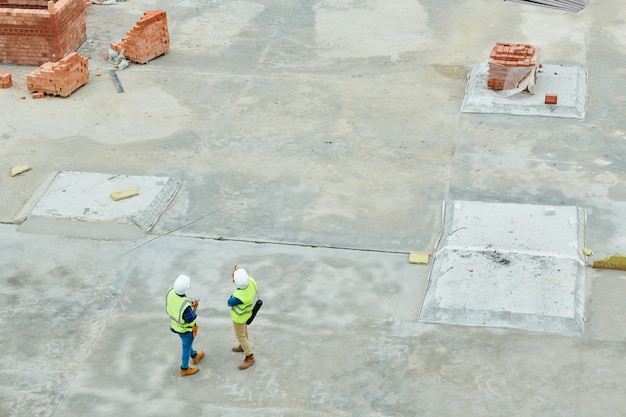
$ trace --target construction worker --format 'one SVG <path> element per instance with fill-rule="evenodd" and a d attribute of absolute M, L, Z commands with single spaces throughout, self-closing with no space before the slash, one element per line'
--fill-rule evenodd
<path fill-rule="evenodd" d="M 247 274 L 246 269 L 239 269 L 235 266 L 232 271 L 232 275 L 233 281 L 237 288 L 232 294 L 228 300 L 228 305 L 231 309 L 231 316 L 233 323 L 235 335 L 240 345 L 232 347 L 232 352 L 245 352 L 245 358 L 239 366 L 240 371 L 246 369 L 252 366 L 256 362 L 253 353 L 249 340 L 247 322 L 252 314 L 252 307 L 255 296 L 257 292 L 257 285 L 255 279 Z"/>
<path fill-rule="evenodd" d="M 188 367 L 190 357 L 193 364 L 197 364 L 204 356 L 204 351 L 195 351 L 192 346 L 197 333 L 198 326 L 196 325 L 198 300 L 191 301 L 186 295 L 190 285 L 190 278 L 186 275 L 179 275 L 175 281 L 172 287 L 168 289 L 166 297 L 166 309 L 171 321 L 170 330 L 179 335 L 182 343 L 182 352 L 180 372 L 180 376 L 193 375 L 200 370 L 196 367 Z"/>

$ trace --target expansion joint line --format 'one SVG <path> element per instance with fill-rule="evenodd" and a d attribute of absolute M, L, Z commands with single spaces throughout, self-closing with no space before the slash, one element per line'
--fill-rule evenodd
<path fill-rule="evenodd" d="M 289 246 L 300 247 L 317 248 L 365 252 L 391 254 L 405 254 L 407 255 L 411 252 L 403 251 L 398 251 L 378 249 L 359 248 L 342 246 L 330 245 L 312 244 L 289 242 L 268 241 L 249 239 L 244 239 L 217 237 L 204 237 L 184 235 L 176 235 L 180 237 L 195 238 L 199 239 L 221 241 L 236 242 L 247 243 L 264 244 L 282 246 Z"/>

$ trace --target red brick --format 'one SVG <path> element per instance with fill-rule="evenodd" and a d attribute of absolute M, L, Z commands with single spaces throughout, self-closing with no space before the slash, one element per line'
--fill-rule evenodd
<path fill-rule="evenodd" d="M 558 95 L 556 94 L 545 94 L 545 97 L 544 104 L 549 105 L 556 105 L 558 101 Z"/>
<path fill-rule="evenodd" d="M 12 85 L 12 78 L 11 73 L 5 72 L 0 72 L 0 88 L 10 88 Z"/>
<path fill-rule="evenodd" d="M 0 1 L 0 57 L 0 63 L 6 63 L 20 65 L 40 65 L 48 61 L 57 61 L 70 52 L 76 51 L 86 39 L 85 0 L 68 0 L 60 1 L 30 0 L 23 2 L 12 0 L 9 5 L 6 1 Z M 33 7 L 27 9 L 18 6 L 22 3 Z"/>
<path fill-rule="evenodd" d="M 166 12 L 162 10 L 151 10 L 145 12 L 141 19 L 136 23 L 135 27 L 128 31 L 119 44 L 112 42 L 110 48 L 119 53 L 124 49 L 124 56 L 130 60 L 137 63 L 144 64 L 153 59 L 164 54 L 169 51 L 170 39 L 167 24 Z"/>
<path fill-rule="evenodd" d="M 74 52 L 69 54 L 58 62 L 49 62 L 44 64 L 38 69 L 27 76 L 27 88 L 31 91 L 43 92 L 47 94 L 66 97 L 87 82 L 89 78 L 88 59 Z"/>
<path fill-rule="evenodd" d="M 516 71 L 516 75 L 521 71 L 517 68 L 524 68 L 520 75 L 523 77 L 530 75 L 537 62 L 536 50 L 532 45 L 524 44 L 497 42 L 492 50 L 488 61 L 489 65 L 489 70 L 487 87 L 496 90 L 504 89 L 506 80 L 508 79 L 511 71 Z M 524 78 L 518 81 L 518 85 Z"/>

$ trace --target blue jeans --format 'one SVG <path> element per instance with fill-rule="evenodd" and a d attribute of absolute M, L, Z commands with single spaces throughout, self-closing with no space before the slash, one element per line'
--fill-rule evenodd
<path fill-rule="evenodd" d="M 194 339 L 192 331 L 184 333 L 177 333 L 181 337 L 182 346 L 181 369 L 188 369 L 189 357 L 196 357 L 197 353 L 192 346 Z"/>

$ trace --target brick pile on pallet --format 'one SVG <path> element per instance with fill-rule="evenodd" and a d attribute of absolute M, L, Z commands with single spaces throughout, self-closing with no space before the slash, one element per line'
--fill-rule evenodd
<path fill-rule="evenodd" d="M 536 78 L 538 61 L 538 54 L 536 48 L 528 44 L 504 43 L 499 42 L 495 45 L 490 54 L 488 63 L 489 69 L 487 83 L 487 87 L 494 90 L 508 90 L 518 88 L 522 82 L 531 76 Z"/>
<path fill-rule="evenodd" d="M 131 30 L 127 32 L 127 36 L 123 37 L 120 43 L 111 42 L 110 48 L 119 54 L 123 54 L 128 59 L 137 63 L 144 64 L 153 59 L 164 54 L 169 51 L 170 40 L 168 30 L 166 12 L 161 10 L 151 10 L 146 12 Z"/>
<path fill-rule="evenodd" d="M 49 62 L 44 64 L 27 76 L 27 87 L 29 91 L 64 97 L 67 97 L 81 86 L 87 83 L 89 76 L 88 59 L 75 52 L 68 55 L 57 62 Z"/>
<path fill-rule="evenodd" d="M 12 78 L 11 73 L 5 72 L 0 72 L 0 88 L 4 89 L 9 88 L 12 86 Z"/>

